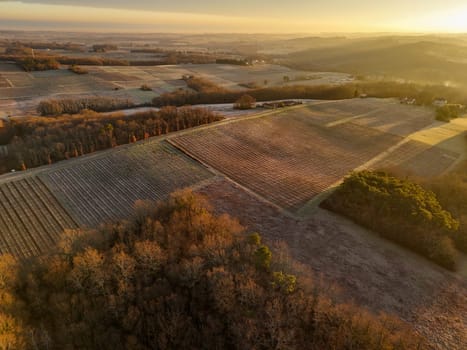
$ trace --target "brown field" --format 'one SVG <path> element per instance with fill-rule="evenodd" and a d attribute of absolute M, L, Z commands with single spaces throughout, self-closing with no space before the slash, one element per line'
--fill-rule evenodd
<path fill-rule="evenodd" d="M 365 98 L 367 99 L 356 99 L 336 101 L 329 101 L 311 105 L 307 111 L 301 111 L 304 113 L 308 113 L 309 117 L 321 125 L 331 126 L 346 122 L 352 122 L 358 125 L 375 129 L 383 132 L 405 137 L 432 124 L 434 120 L 434 110 L 424 107 L 401 105 L 398 100 L 391 99 L 387 99 Z"/>
<path fill-rule="evenodd" d="M 397 167 L 424 175 L 439 174 L 463 157 L 456 150 L 463 145 L 464 120 L 460 120 L 451 125 L 434 123 L 432 112 L 398 104 L 391 100 L 355 99 L 346 101 L 314 102 L 308 105 L 225 120 L 218 123 L 101 152 L 21 173 L 2 175 L 0 179 L 0 252 L 9 252 L 19 257 L 36 255 L 51 247 L 63 229 L 84 226 L 94 227 L 109 220 L 126 218 L 133 209 L 135 200 L 162 200 L 178 188 L 191 187 L 209 198 L 218 212 L 227 213 L 238 218 L 251 231 L 259 231 L 270 244 L 281 240 L 288 245 L 294 258 L 310 268 L 312 276 L 339 285 L 342 300 L 351 300 L 375 312 L 383 311 L 396 314 L 411 323 L 430 340 L 434 348 L 461 350 L 467 339 L 467 283 L 464 266 L 457 274 L 448 272 L 418 256 L 374 235 L 342 218 L 315 207 L 311 199 L 331 186 L 355 168 Z M 402 134 L 425 124 L 432 125 L 405 138 Z M 404 132 L 384 132 L 391 124 Z M 200 164 L 195 158 L 207 164 L 210 169 Z M 312 204 L 313 210 L 302 210 Z"/>
<path fill-rule="evenodd" d="M 29 177 L 21 180 L 5 182 L 0 187 L 0 254 L 8 253 L 20 257 L 27 257 L 46 252 L 54 245 L 65 228 L 78 228 L 74 220 L 68 214 L 47 187 L 37 177 Z"/>
<path fill-rule="evenodd" d="M 408 140 L 408 142 L 402 144 L 387 156 L 374 164 L 370 168 L 375 169 L 402 170 L 406 173 L 422 177 L 432 177 L 440 175 L 454 164 L 459 158 L 461 154 L 447 150 L 444 150 L 439 147 L 434 147 L 418 141 Z"/>
<path fill-rule="evenodd" d="M 0 177 L 0 253 L 10 253 L 19 257 L 37 256 L 54 246 L 64 229 L 82 226 L 95 227 L 109 220 L 123 219 L 130 214 L 137 199 L 155 201 L 163 199 L 175 190 L 198 184 L 213 177 L 209 171 L 165 142 L 157 140 L 103 152 L 46 167 L 38 168 L 24 173 L 8 174 Z"/>
<path fill-rule="evenodd" d="M 309 116 L 307 107 L 288 112 L 256 118 L 205 129 L 200 131 L 170 138 L 170 142 L 192 156 L 281 207 L 293 211 L 297 210 L 312 198 L 326 189 L 354 169 L 360 166 L 401 140 L 400 137 L 350 123 L 345 123 L 330 127 L 315 124 L 314 119 Z"/>
<path fill-rule="evenodd" d="M 84 159 L 78 159 L 73 165 L 49 171 L 40 175 L 40 179 L 47 185 L 68 211 L 81 225 L 94 227 L 106 221 L 126 218 L 131 212 L 136 200 L 146 200 L 157 201 L 165 198 L 174 190 L 190 186 L 213 177 L 205 168 L 184 155 L 165 142 L 154 141 L 147 144 L 140 144 L 94 158 Z"/>
<path fill-rule="evenodd" d="M 193 75 L 200 76 L 228 89 L 244 89 L 239 84 L 255 83 L 259 87 L 264 86 L 264 81 L 267 80 L 267 86 L 300 85 L 322 85 L 333 84 L 338 85 L 355 80 L 350 74 L 343 73 L 323 72 L 308 72 L 291 69 L 283 66 L 270 64 L 259 64 L 251 66 L 244 66 L 208 64 L 198 65 L 194 64 L 192 65 L 179 65 Z M 290 82 L 284 84 L 284 76 L 290 77 Z"/>

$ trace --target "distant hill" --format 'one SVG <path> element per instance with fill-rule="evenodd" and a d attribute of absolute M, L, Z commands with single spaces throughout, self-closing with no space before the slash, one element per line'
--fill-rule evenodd
<path fill-rule="evenodd" d="M 380 37 L 376 38 L 342 40 L 335 45 L 331 46 L 316 45 L 308 49 L 289 54 L 287 58 L 287 63 L 297 68 L 311 70 L 320 70 L 341 71 L 361 75 L 403 79 L 417 82 L 443 84 L 448 83 L 458 85 L 467 86 L 467 46 L 464 41 L 456 40 L 452 38 L 430 37 Z"/>

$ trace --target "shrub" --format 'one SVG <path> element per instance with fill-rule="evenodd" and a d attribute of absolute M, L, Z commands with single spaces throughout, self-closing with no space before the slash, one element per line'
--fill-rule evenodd
<path fill-rule="evenodd" d="M 18 61 L 20 66 L 26 71 L 39 71 L 52 70 L 56 70 L 60 68 L 60 65 L 58 61 L 53 58 L 46 57 L 40 58 L 35 58 L 30 57 L 19 60 Z"/>
<path fill-rule="evenodd" d="M 451 121 L 450 120 L 458 118 L 463 108 L 459 105 L 451 104 L 447 104 L 447 105 L 439 107 L 436 110 L 436 119 L 440 121 L 447 122 Z"/>
<path fill-rule="evenodd" d="M 423 186 L 429 189 L 435 193 L 440 203 L 448 210 L 459 219 L 460 224 L 458 230 L 452 233 L 451 238 L 454 241 L 456 248 L 465 253 L 467 253 L 467 163 L 456 170 L 437 178 L 422 181 Z"/>
<path fill-rule="evenodd" d="M 152 88 L 146 84 L 143 84 L 140 88 L 140 90 L 145 91 L 152 91 Z"/>
<path fill-rule="evenodd" d="M 251 109 L 255 108 L 256 100 L 252 97 L 249 95 L 244 95 L 238 99 L 234 104 L 234 109 L 244 110 Z"/>
<path fill-rule="evenodd" d="M 71 65 L 69 68 L 70 71 L 74 73 L 79 75 L 88 74 L 89 72 L 89 71 L 79 66 L 75 65 Z"/>

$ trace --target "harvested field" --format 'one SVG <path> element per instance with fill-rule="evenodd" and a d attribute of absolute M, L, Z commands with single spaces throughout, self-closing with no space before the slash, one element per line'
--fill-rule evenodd
<path fill-rule="evenodd" d="M 345 123 L 343 122 L 351 121 L 362 115 L 366 115 L 380 108 L 387 108 L 394 103 L 392 100 L 371 99 L 351 99 L 353 100 L 319 101 L 307 105 L 299 111 L 303 116 L 308 118 L 314 123 L 321 126 L 330 126 Z M 288 111 L 286 110 L 283 112 L 285 117 L 292 116 L 296 113 L 294 110 Z"/>
<path fill-rule="evenodd" d="M 338 286 L 340 297 L 347 301 L 352 301 L 376 313 L 381 311 L 395 314 L 410 323 L 429 340 L 431 346 L 436 349 L 455 350 L 464 350 L 467 342 L 467 282 L 465 278 L 447 272 L 443 269 L 410 252 L 375 235 L 343 218 L 320 209 L 311 216 L 303 220 L 297 220 L 283 214 L 275 208 L 261 201 L 230 181 L 220 180 L 201 188 L 199 192 L 207 197 L 219 214 L 226 213 L 239 219 L 241 224 L 247 227 L 248 232 L 259 232 L 270 245 L 276 242 L 285 242 L 289 248 L 292 257 L 311 269 L 310 273 L 315 280 L 324 280 L 326 286 L 334 283 Z"/>
<path fill-rule="evenodd" d="M 135 81 L 142 80 L 138 77 L 136 77 L 125 74 L 123 74 L 119 72 L 110 72 L 102 71 L 100 72 L 94 73 L 94 76 L 101 79 L 109 81 Z"/>
<path fill-rule="evenodd" d="M 40 254 L 47 251 L 55 244 L 57 239 L 64 229 L 77 227 L 76 223 L 67 213 L 46 186 L 36 177 L 30 177 L 21 180 L 2 183 L 0 187 L 0 254 L 8 253 L 18 257 L 27 257 Z"/>
<path fill-rule="evenodd" d="M 372 165 L 370 169 L 401 169 L 405 172 L 418 176 L 425 177 L 432 177 L 440 175 L 456 162 L 460 156 L 459 154 L 451 151 L 445 150 L 439 147 L 434 147 L 424 143 L 412 140 L 402 144 L 398 147 L 386 157 Z"/>
<path fill-rule="evenodd" d="M 15 99 L 30 98 L 36 98 L 40 96 L 51 96 L 57 94 L 88 94 L 97 91 L 112 91 L 114 85 L 88 75 L 77 75 L 67 70 L 61 70 L 57 71 L 51 71 L 28 73 L 25 72 L 21 73 L 3 74 L 13 83 L 14 88 L 6 88 L 0 89 L 0 94 L 1 98 L 11 98 Z"/>
<path fill-rule="evenodd" d="M 408 106 L 396 103 L 356 119 L 355 119 L 354 123 L 361 125 L 377 129 L 384 132 L 395 134 L 401 136 L 409 136 L 409 135 L 433 124 L 435 117 L 434 110 L 424 107 L 412 106 Z"/>
<path fill-rule="evenodd" d="M 108 220 L 124 218 L 131 213 L 135 200 L 162 200 L 175 190 L 196 184 L 201 181 L 209 179 L 212 175 L 209 171 L 165 142 L 154 141 L 149 143 L 135 145 L 110 153 L 106 156 L 87 159 L 77 160 L 73 165 L 57 169 L 40 175 L 41 180 L 47 185 L 69 212 L 81 225 L 93 227 Z"/>
<path fill-rule="evenodd" d="M 328 84 L 337 85 L 353 81 L 354 79 L 350 74 L 329 72 L 308 72 L 291 69 L 284 66 L 269 64 L 259 64 L 251 66 L 228 65 L 220 64 L 191 64 L 189 65 L 178 65 L 193 75 L 200 76 L 228 89 L 238 90 L 245 89 L 239 86 L 239 84 L 255 83 L 258 86 L 265 86 L 264 81 L 267 81 L 266 86 L 301 85 L 326 85 Z M 284 76 L 288 76 L 291 82 L 284 84 Z"/>
<path fill-rule="evenodd" d="M 11 87 L 11 85 L 8 79 L 2 75 L 0 73 L 0 88 L 6 88 Z"/>
<path fill-rule="evenodd" d="M 313 119 L 319 124 L 331 126 L 335 124 L 350 121 L 361 126 L 373 128 L 383 132 L 405 137 L 430 125 L 434 122 L 435 118 L 434 111 L 428 108 L 423 107 L 402 105 L 396 100 L 390 99 L 384 99 L 369 98 L 365 99 L 357 99 L 321 102 L 311 105 L 308 112 Z"/>
<path fill-rule="evenodd" d="M 13 63 L 10 63 L 0 62 L 0 72 L 9 72 L 7 73 L 16 72 L 24 72 L 19 66 Z"/>
<path fill-rule="evenodd" d="M 10 87 L 18 88 L 22 88 L 31 86 L 34 78 L 28 73 L 24 72 L 16 72 L 12 73 L 2 72 L 2 75 L 4 78 L 9 80 L 12 86 Z"/>
<path fill-rule="evenodd" d="M 316 125 L 307 113 L 303 114 L 301 108 L 292 111 L 216 126 L 170 138 L 170 142 L 184 151 L 244 186 L 281 207 L 293 211 L 297 210 L 312 198 L 326 189 L 344 176 L 350 171 L 360 166 L 401 140 L 400 137 L 350 123 L 345 123 L 330 127 Z"/>

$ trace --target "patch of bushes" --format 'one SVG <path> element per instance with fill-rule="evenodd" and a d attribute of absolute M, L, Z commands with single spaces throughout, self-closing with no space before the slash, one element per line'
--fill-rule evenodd
<path fill-rule="evenodd" d="M 454 104 L 447 104 L 447 105 L 439 107 L 436 110 L 436 118 L 438 121 L 449 122 L 450 120 L 458 118 L 463 108 L 462 106 Z"/>
<path fill-rule="evenodd" d="M 343 183 L 331 196 L 321 203 L 322 207 L 348 217 L 357 223 L 378 233 L 382 236 L 406 247 L 424 256 L 447 269 L 456 270 L 457 252 L 453 239 L 459 229 L 459 222 L 453 218 L 451 214 L 442 207 L 434 193 L 411 181 L 397 178 L 383 172 L 362 171 L 354 173 L 345 179 Z"/>
<path fill-rule="evenodd" d="M 118 50 L 118 46 L 111 44 L 94 44 L 92 48 L 93 52 L 100 52 L 104 53 L 108 51 L 117 50 Z"/>
<path fill-rule="evenodd" d="M 79 66 L 75 65 L 71 65 L 69 68 L 70 71 L 76 74 L 81 75 L 88 74 L 89 72 L 89 71 Z"/>
<path fill-rule="evenodd" d="M 41 101 L 37 108 L 38 113 L 43 116 L 55 116 L 63 114 L 77 114 L 84 110 L 91 110 L 97 112 L 105 112 L 119 110 L 133 107 L 134 103 L 129 99 L 105 97 L 90 97 L 88 98 L 62 99 L 52 99 Z"/>
<path fill-rule="evenodd" d="M 152 91 L 152 89 L 149 85 L 145 84 L 143 84 L 140 88 L 140 90 L 145 91 Z"/>
<path fill-rule="evenodd" d="M 453 233 L 452 239 L 459 250 L 467 254 L 467 161 L 457 169 L 449 173 L 438 178 L 422 181 L 423 186 L 434 192 L 442 206 L 448 210 L 460 221 L 459 230 Z"/>
<path fill-rule="evenodd" d="M 234 109 L 245 110 L 251 109 L 255 108 L 256 100 L 252 97 L 249 95 L 242 95 L 234 104 Z"/>
<path fill-rule="evenodd" d="M 1 347 L 5 349 L 222 349 L 230 350 L 239 349 L 297 349 L 422 350 L 426 348 L 421 337 L 400 320 L 384 315 L 374 316 L 354 306 L 337 304 L 317 284 L 295 275 L 292 267 L 261 242 L 259 235 L 251 240 L 237 221 L 225 215 L 215 216 L 204 199 L 189 192 L 178 192 L 163 204 L 137 203 L 135 215 L 124 222 L 111 224 L 96 230 L 73 230 L 65 233 L 55 251 L 46 256 L 19 263 L 10 256 L 0 257 L 0 297 Z"/>
<path fill-rule="evenodd" d="M 199 93 L 211 93 L 226 92 L 227 90 L 206 79 L 200 77 L 190 76 L 188 77 L 184 77 L 184 79 L 188 87 L 194 90 Z"/>
<path fill-rule="evenodd" d="M 53 58 L 46 57 L 42 58 L 35 58 L 30 57 L 19 60 L 18 63 L 26 72 L 35 71 L 56 70 L 60 68 L 60 63 Z"/>

